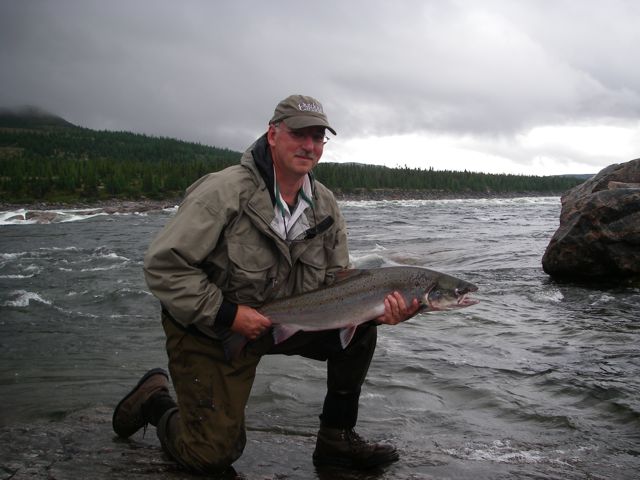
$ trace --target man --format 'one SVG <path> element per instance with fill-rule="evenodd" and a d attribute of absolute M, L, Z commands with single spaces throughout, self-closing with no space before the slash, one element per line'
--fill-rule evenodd
<path fill-rule="evenodd" d="M 332 193 L 313 178 L 312 171 L 323 153 L 326 129 L 334 133 L 319 101 L 309 96 L 292 95 L 278 104 L 266 132 L 243 155 L 240 164 L 202 178 L 192 185 L 176 214 L 153 241 L 145 257 L 144 268 L 148 286 L 161 303 L 170 372 L 177 398 L 177 405 L 169 394 L 168 374 L 162 369 L 150 370 L 114 410 L 113 429 L 125 439 L 149 423 L 155 425 L 164 450 L 187 469 L 202 473 L 222 471 L 240 457 L 246 442 L 244 412 L 260 357 L 266 354 L 300 355 L 327 362 L 327 388 L 313 460 L 316 465 L 337 465 L 354 468 L 367 468 L 395 461 L 399 457 L 394 447 L 366 442 L 353 430 L 357 420 L 359 395 L 376 345 L 376 323 L 361 324 L 349 346 L 341 348 L 338 330 L 300 332 L 276 346 L 268 332 L 272 323 L 255 309 L 270 300 L 316 289 L 334 281 L 336 272 L 349 266 L 345 223 Z M 409 306 L 398 292 L 391 292 L 385 300 L 385 312 L 376 322 L 394 324 L 412 317 L 419 309 L 416 298 Z M 225 341 L 235 332 L 251 340 L 239 355 L 230 358 L 225 349 Z"/>

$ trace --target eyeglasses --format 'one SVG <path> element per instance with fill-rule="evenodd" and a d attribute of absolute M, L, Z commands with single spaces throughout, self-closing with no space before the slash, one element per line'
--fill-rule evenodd
<path fill-rule="evenodd" d="M 298 130 L 291 130 L 282 123 L 275 126 L 279 127 L 283 127 L 289 136 L 295 141 L 301 143 L 308 137 L 310 137 L 312 142 L 316 145 L 323 145 L 327 143 L 330 139 L 322 132 L 314 132 L 310 133 Z"/>

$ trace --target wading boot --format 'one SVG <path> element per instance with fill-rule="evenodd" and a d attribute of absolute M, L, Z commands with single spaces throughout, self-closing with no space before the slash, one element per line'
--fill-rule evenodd
<path fill-rule="evenodd" d="M 395 448 L 391 445 L 372 443 L 368 442 L 361 437 L 352 429 L 338 429 L 321 427 L 318 434 L 316 446 L 313 456 L 313 462 L 315 466 L 333 466 L 356 469 L 367 469 L 390 463 L 398 460 L 399 456 Z"/>
<path fill-rule="evenodd" d="M 169 396 L 169 382 L 167 373 L 164 369 L 156 368 L 149 371 L 142 377 L 138 383 L 119 403 L 115 408 L 112 420 L 112 425 L 115 433 L 124 439 L 129 437 L 149 423 L 154 423 L 149 412 L 147 412 L 150 399 L 155 396 L 161 396 L 165 397 L 172 402 Z"/>

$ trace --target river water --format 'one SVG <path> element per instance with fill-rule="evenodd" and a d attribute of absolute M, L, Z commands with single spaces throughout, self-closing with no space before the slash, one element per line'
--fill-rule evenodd
<path fill-rule="evenodd" d="M 560 205 L 558 197 L 539 198 L 341 202 L 348 223 L 352 261 L 359 266 L 402 264 L 419 265 L 450 273 L 477 284 L 479 304 L 458 311 L 421 315 L 397 327 L 380 326 L 378 348 L 363 390 L 358 431 L 367 437 L 390 440 L 399 447 L 401 460 L 379 473 L 347 478 L 424 479 L 430 478 L 517 479 L 638 479 L 640 458 L 640 289 L 629 285 L 592 286 L 553 282 L 541 269 L 541 256 L 558 224 Z M 146 289 L 141 271 L 143 254 L 153 235 L 163 226 L 173 212 L 93 216 L 66 210 L 48 225 L 8 219 L 17 212 L 0 215 L 0 426 L 18 422 L 55 421 L 76 410 L 115 404 L 148 368 L 167 365 L 157 303 Z M 246 478 L 318 478 L 310 459 L 324 387 L 324 365 L 309 360 L 275 356 L 262 361 L 248 408 L 249 445 L 235 468 Z M 271 443 L 279 458 L 269 458 L 270 447 L 251 442 L 252 434 Z"/>

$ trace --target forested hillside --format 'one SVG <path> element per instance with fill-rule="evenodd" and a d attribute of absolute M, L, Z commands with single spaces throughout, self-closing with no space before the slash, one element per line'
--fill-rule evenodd
<path fill-rule="evenodd" d="M 3 202 L 22 203 L 38 201 L 69 202 L 80 200 L 163 198 L 179 197 L 187 186 L 205 173 L 216 171 L 238 162 L 241 156 L 240 152 L 167 138 L 160 138 L 126 132 L 98 131 L 74 126 L 60 118 L 39 112 L 29 115 L 16 115 L 0 111 L 0 198 Z M 510 175 L 493 175 L 464 172 L 423 170 L 354 164 L 321 163 L 315 171 L 317 178 L 334 190 L 344 193 L 370 191 L 380 189 L 421 190 L 434 190 L 450 192 L 505 193 L 513 192 L 556 193 L 565 191 L 583 180 L 572 177 L 545 177 Z"/>

